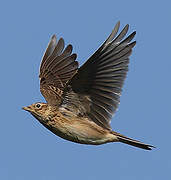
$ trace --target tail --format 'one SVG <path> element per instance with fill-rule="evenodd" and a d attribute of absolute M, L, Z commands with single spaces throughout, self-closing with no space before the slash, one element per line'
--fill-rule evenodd
<path fill-rule="evenodd" d="M 154 146 L 142 143 L 142 142 L 129 138 L 120 134 L 116 132 L 112 131 L 112 135 L 113 133 L 116 137 L 117 136 L 118 141 L 126 144 L 134 146 L 140 148 L 147 150 L 152 150 L 152 148 L 156 148 Z"/>

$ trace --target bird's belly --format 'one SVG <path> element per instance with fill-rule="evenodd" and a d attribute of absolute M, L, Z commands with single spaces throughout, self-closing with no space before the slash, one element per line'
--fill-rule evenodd
<path fill-rule="evenodd" d="M 111 141 L 113 135 L 111 135 L 108 131 L 97 125 L 93 122 L 86 121 L 82 121 L 78 120 L 80 121 L 65 122 L 67 121 L 59 122 L 58 120 L 58 124 L 57 124 L 51 128 L 49 128 L 50 130 L 58 136 L 64 139 L 74 142 L 83 144 L 87 144 L 98 145 L 106 143 Z"/>
<path fill-rule="evenodd" d="M 87 135 L 82 133 L 81 131 L 81 133 L 77 131 L 78 132 L 74 131 L 69 131 L 69 133 L 65 133 L 60 131 L 57 132 L 57 130 L 55 134 L 64 139 L 74 142 L 82 144 L 87 144 L 98 145 L 103 144 L 109 142 L 107 138 L 103 137 L 105 138 L 100 137 L 90 136 L 87 134 Z"/>

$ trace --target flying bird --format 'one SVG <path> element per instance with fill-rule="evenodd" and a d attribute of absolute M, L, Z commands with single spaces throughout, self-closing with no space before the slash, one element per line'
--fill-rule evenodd
<path fill-rule="evenodd" d="M 84 144 L 98 145 L 111 142 L 121 142 L 147 150 L 151 150 L 153 146 L 141 142 L 125 136 L 112 130 L 110 123 L 112 116 L 115 112 L 120 102 L 120 98 L 122 87 L 128 71 L 129 58 L 136 43 L 136 41 L 131 42 L 136 33 L 135 31 L 125 38 L 129 27 L 128 23 L 119 34 L 120 21 L 115 26 L 112 32 L 105 42 L 100 47 L 80 68 L 76 60 L 77 56 L 75 53 L 72 53 L 72 45 L 70 44 L 65 47 L 63 37 L 57 41 L 56 35 L 53 35 L 43 56 L 40 67 L 40 72 L 39 76 L 40 80 L 40 90 L 47 103 L 43 103 L 39 102 L 23 108 L 25 110 L 29 112 L 42 124 L 53 133 L 60 137 L 73 142 Z"/>

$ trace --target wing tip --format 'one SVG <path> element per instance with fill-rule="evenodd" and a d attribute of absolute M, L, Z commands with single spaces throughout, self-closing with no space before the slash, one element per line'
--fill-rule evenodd
<path fill-rule="evenodd" d="M 120 27 L 120 20 L 118 21 L 117 22 L 115 26 L 116 27 Z"/>
<path fill-rule="evenodd" d="M 51 41 L 56 41 L 57 39 L 56 34 L 53 34 L 51 37 Z"/>

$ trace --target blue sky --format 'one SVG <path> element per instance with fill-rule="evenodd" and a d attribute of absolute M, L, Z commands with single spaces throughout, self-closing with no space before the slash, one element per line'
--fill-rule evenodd
<path fill-rule="evenodd" d="M 32 179 L 43 180 L 71 179 L 92 180 L 114 179 L 121 180 L 125 179 L 130 180 L 137 180 L 153 179 L 158 180 L 171 178 L 171 160 L 170 156 L 171 148 L 170 138 L 171 136 L 170 95 L 171 89 L 170 72 L 171 62 L 170 51 L 171 13 L 170 9 L 171 5 L 169 1 L 139 1 L 135 0 L 125 1 L 92 1 L 88 0 L 84 1 L 38 1 L 7 1 L 0 2 L 0 33 L 1 69 L 0 73 L 1 81 L 1 102 L 0 135 L 0 179 L 7 180 L 28 180 Z M 111 124 L 113 129 L 123 134 L 153 145 L 158 147 L 151 151 L 146 151 L 119 143 L 114 143 L 97 146 L 89 146 L 77 144 L 63 140 L 50 132 L 28 113 L 20 108 L 38 101 L 44 101 L 39 91 L 39 84 L 38 73 L 40 61 L 51 35 L 55 33 L 59 37 L 63 37 L 66 43 L 72 43 L 74 50 L 78 55 L 78 60 L 81 64 L 94 52 L 110 33 L 118 20 L 121 20 L 121 28 L 129 22 L 130 26 L 129 34 L 136 29 L 137 33 L 136 38 L 137 43 L 130 60 L 129 72 L 124 85 L 120 106 L 113 119 Z"/>

